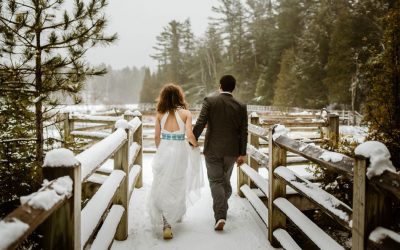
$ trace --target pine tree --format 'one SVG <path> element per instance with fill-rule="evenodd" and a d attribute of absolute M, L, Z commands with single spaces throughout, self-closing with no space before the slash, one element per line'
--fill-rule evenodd
<path fill-rule="evenodd" d="M 293 67 L 293 62 L 295 59 L 295 54 L 293 49 L 287 49 L 283 54 L 281 63 L 280 72 L 278 75 L 276 84 L 275 93 L 273 101 L 273 106 L 284 107 L 290 107 L 297 106 L 296 99 L 297 101 L 298 89 L 296 83 L 298 82 L 296 78 L 296 74 Z"/>
<path fill-rule="evenodd" d="M 367 95 L 367 100 L 365 106 L 366 119 L 369 123 L 369 130 L 370 132 L 369 139 L 378 140 L 386 144 L 391 154 L 391 160 L 398 169 L 400 168 L 400 114 L 399 110 L 400 104 L 400 28 L 400 2 L 393 0 L 381 1 L 388 8 L 386 14 L 382 20 L 381 26 L 384 30 L 384 33 L 381 47 L 375 47 L 371 52 L 372 56 L 369 60 L 364 72 L 369 83 L 369 87 L 370 91 Z"/>
<path fill-rule="evenodd" d="M 69 11 L 65 8 L 65 2 L 59 0 L 47 1 L 35 0 L 21 2 L 10 0 L 0 6 L 0 39 L 2 46 L 0 66 L 0 70 L 16 71 L 21 77 L 21 81 L 25 84 L 21 87 L 11 86 L 14 91 L 30 90 L 32 94 L 30 100 L 35 109 L 36 155 L 36 161 L 38 165 L 42 165 L 44 153 L 43 148 L 44 143 L 43 130 L 44 120 L 52 117 L 49 113 L 58 102 L 56 96 L 62 94 L 70 95 L 74 98 L 81 89 L 86 76 L 105 74 L 103 69 L 98 70 L 87 65 L 84 56 L 87 50 L 96 45 L 106 45 L 116 40 L 116 35 L 108 36 L 103 34 L 107 23 L 103 10 L 108 2 L 104 0 L 96 0 L 86 1 L 78 0 L 74 1 L 73 10 Z"/>

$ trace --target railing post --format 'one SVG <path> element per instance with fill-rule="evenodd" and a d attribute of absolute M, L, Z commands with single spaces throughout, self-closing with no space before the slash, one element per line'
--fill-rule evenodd
<path fill-rule="evenodd" d="M 281 197 L 286 197 L 286 183 L 279 179 L 274 177 L 274 171 L 277 167 L 282 166 L 286 167 L 286 150 L 277 146 L 273 140 L 273 133 L 274 127 L 271 127 L 269 130 L 268 140 L 269 138 L 269 154 L 270 158 L 269 163 L 269 185 L 268 208 L 268 239 L 274 247 L 279 247 L 280 245 L 278 241 L 273 237 L 273 232 L 278 228 L 286 228 L 286 219 L 285 215 L 278 210 L 274 205 L 273 202 L 276 198 Z"/>
<path fill-rule="evenodd" d="M 138 154 L 134 162 L 134 165 L 140 165 L 141 167 L 140 173 L 138 175 L 137 182 L 136 180 L 135 188 L 141 188 L 143 185 L 143 141 L 142 137 L 143 131 L 143 123 L 142 123 L 139 128 L 135 131 L 133 141 L 139 144 L 140 145 L 140 149 Z M 133 114 L 134 117 L 138 117 L 142 122 L 142 114 L 138 111 L 134 111 Z"/>
<path fill-rule="evenodd" d="M 72 197 L 70 198 L 56 211 L 44 222 L 42 227 L 44 231 L 43 240 L 43 249 L 68 249 L 81 250 L 81 172 L 80 163 L 78 162 L 77 164 L 69 166 L 43 166 L 43 174 L 45 179 L 52 180 L 64 176 L 69 176 L 73 182 L 73 186 Z"/>
<path fill-rule="evenodd" d="M 250 145 L 254 146 L 257 150 L 259 147 L 259 137 L 256 135 L 250 133 L 249 136 L 250 141 Z M 260 119 L 257 113 L 253 112 L 250 115 L 250 124 L 252 124 L 258 126 L 260 125 Z M 258 172 L 259 163 L 249 155 L 247 156 L 248 160 L 249 166 Z M 247 178 L 247 182 L 250 188 L 254 188 L 256 187 L 254 183 L 252 182 L 250 178 Z"/>
<path fill-rule="evenodd" d="M 336 149 L 338 147 L 339 139 L 339 116 L 336 114 L 329 114 L 328 117 L 328 131 L 329 145 L 332 149 Z"/>
<path fill-rule="evenodd" d="M 128 111 L 124 111 L 126 112 L 124 113 L 123 118 L 129 122 L 130 121 L 134 118 L 133 114 L 130 110 L 126 110 Z M 132 143 L 132 133 L 128 133 L 128 137 L 129 147 Z"/>
<path fill-rule="evenodd" d="M 114 155 L 114 170 L 122 170 L 126 174 L 124 179 L 121 183 L 115 197 L 114 204 L 118 204 L 123 206 L 125 210 L 123 214 L 120 222 L 117 228 L 117 233 L 116 231 L 115 239 L 120 240 L 125 240 L 128 236 L 128 212 L 129 198 L 128 200 L 129 192 L 129 158 L 128 160 L 129 154 L 129 149 L 128 140 L 126 140 L 120 148 Z M 129 129 L 125 129 L 128 136 L 129 134 Z"/>
<path fill-rule="evenodd" d="M 249 178 L 246 178 L 246 176 L 241 169 L 240 166 L 237 166 L 237 189 L 238 195 L 242 198 L 244 198 L 245 197 L 243 193 L 240 189 L 240 187 L 244 185 L 244 184 L 248 182 Z M 248 157 L 246 157 L 245 160 L 244 164 L 248 164 Z"/>
<path fill-rule="evenodd" d="M 368 184 L 368 179 L 366 175 L 367 166 L 368 159 L 362 156 L 356 155 L 355 158 L 353 188 L 353 206 L 352 229 L 352 249 L 362 250 L 367 249 L 367 243 L 369 235 L 377 226 L 386 224 L 390 218 L 389 207 L 390 202 L 386 202 L 385 194 L 380 193 L 372 186 Z"/>
<path fill-rule="evenodd" d="M 71 141 L 71 131 L 73 131 L 74 124 L 72 120 L 70 120 L 70 113 L 68 112 L 64 113 L 62 113 L 63 119 L 64 136 L 64 140 L 62 144 L 62 147 L 67 147 L 69 142 Z"/>

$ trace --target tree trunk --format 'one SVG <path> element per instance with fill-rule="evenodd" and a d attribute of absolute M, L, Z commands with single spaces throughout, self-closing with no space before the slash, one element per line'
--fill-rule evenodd
<path fill-rule="evenodd" d="M 43 104 L 40 96 L 43 90 L 42 87 L 42 80 L 41 57 L 41 52 L 40 35 L 41 35 L 40 31 L 36 31 L 36 47 L 35 70 L 35 89 L 36 91 L 35 96 L 38 100 L 35 104 L 35 117 L 36 139 L 36 158 L 37 166 L 42 166 L 43 164 L 44 153 L 43 150 L 44 141 L 43 134 Z M 39 171 L 39 177 L 41 177 L 41 171 Z"/>

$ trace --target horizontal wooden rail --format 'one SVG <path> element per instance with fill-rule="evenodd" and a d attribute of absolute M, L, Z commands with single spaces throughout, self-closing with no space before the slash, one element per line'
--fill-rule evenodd
<path fill-rule="evenodd" d="M 330 169 L 344 174 L 349 177 L 353 177 L 353 172 L 354 160 L 348 156 L 342 155 L 342 159 L 336 162 L 326 161 L 320 158 L 325 152 L 330 152 L 323 149 L 304 143 L 294 140 L 286 136 L 280 136 L 274 141 L 276 145 L 290 152 L 292 152 L 302 156 L 307 159 L 322 166 Z"/>
<path fill-rule="evenodd" d="M 41 224 L 64 204 L 72 195 L 72 180 L 68 176 L 60 177 L 48 183 L 38 191 L 26 197 L 21 197 L 26 202 L 9 214 L 1 221 L 3 231 L 0 233 L 12 233 L 7 237 L 1 235 L 2 241 L 0 244 L 0 249 L 14 249 Z M 70 186 L 70 190 L 65 189 L 65 193 L 57 193 L 57 189 L 55 187 L 59 181 L 65 182 L 65 178 L 69 178 Z M 52 204 L 47 203 L 43 204 L 42 197 L 45 197 L 49 195 L 52 199 Z"/>
<path fill-rule="evenodd" d="M 369 183 L 375 186 L 379 189 L 400 200 L 400 174 L 398 173 L 391 172 L 386 170 L 379 176 L 375 176 L 369 180 Z"/>
<path fill-rule="evenodd" d="M 285 167 L 277 167 L 274 172 L 276 177 L 280 178 L 286 182 L 290 186 L 298 192 L 312 201 L 326 213 L 330 216 L 336 221 L 349 230 L 351 230 L 352 209 L 349 206 L 342 202 L 332 195 L 323 190 L 315 184 L 314 184 L 309 181 L 304 179 L 289 169 Z"/>

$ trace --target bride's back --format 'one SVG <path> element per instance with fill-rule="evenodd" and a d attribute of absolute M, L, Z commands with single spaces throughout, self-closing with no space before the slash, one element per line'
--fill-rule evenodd
<path fill-rule="evenodd" d="M 163 129 L 169 132 L 175 132 L 180 130 L 180 128 L 177 119 L 181 119 L 185 124 L 187 117 L 185 110 L 179 109 L 181 110 L 177 110 L 177 112 L 169 112 L 165 114 L 162 114 L 161 117 L 167 114 L 167 116 Z M 180 116 L 178 117 L 174 116 L 176 115 Z"/>

